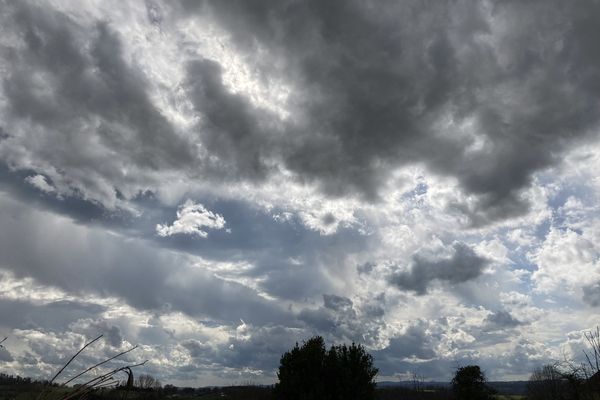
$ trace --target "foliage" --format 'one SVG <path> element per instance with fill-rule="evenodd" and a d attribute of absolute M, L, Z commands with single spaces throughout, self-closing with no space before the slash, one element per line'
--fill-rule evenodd
<path fill-rule="evenodd" d="M 485 375 L 478 365 L 471 365 L 458 368 L 452 381 L 452 389 L 456 398 L 462 400 L 485 400 L 492 399 L 494 391 L 487 384 Z"/>
<path fill-rule="evenodd" d="M 374 379 L 378 371 L 373 365 L 372 356 L 366 352 L 363 346 L 353 343 L 349 346 L 345 345 L 333 346 L 327 351 L 322 337 L 316 336 L 307 341 L 300 347 L 297 343 L 291 351 L 284 353 L 281 359 L 278 375 L 279 381 L 275 388 L 276 397 L 287 400 L 350 400 L 354 399 L 367 400 L 375 398 L 375 386 Z"/>

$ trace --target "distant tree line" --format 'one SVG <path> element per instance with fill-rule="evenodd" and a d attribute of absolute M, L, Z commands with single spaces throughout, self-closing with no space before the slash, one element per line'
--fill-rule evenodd
<path fill-rule="evenodd" d="M 7 374 L 5 373 L 0 373 L 0 384 L 7 385 L 28 385 L 35 384 L 46 385 L 50 382 L 46 380 L 36 380 L 29 377 L 22 377 L 18 375 Z M 53 384 L 53 386 L 58 386 L 57 384 Z"/>

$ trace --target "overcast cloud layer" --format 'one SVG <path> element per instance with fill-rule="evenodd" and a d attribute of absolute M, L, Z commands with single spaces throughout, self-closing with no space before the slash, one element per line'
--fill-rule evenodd
<path fill-rule="evenodd" d="M 103 332 L 106 338 L 82 363 L 140 344 L 129 360 L 150 359 L 145 370 L 165 382 L 194 385 L 273 382 L 281 353 L 315 333 L 324 336 L 328 344 L 357 341 L 374 354 L 381 380 L 408 378 L 413 371 L 429 379 L 448 380 L 457 364 L 479 363 L 493 380 L 525 379 L 535 366 L 567 356 L 581 357 L 582 333 L 600 324 L 600 180 L 600 112 L 600 3 L 592 1 L 241 1 L 0 1 L 0 334 L 9 337 L 0 353 L 0 371 L 47 378 L 83 343 Z"/>

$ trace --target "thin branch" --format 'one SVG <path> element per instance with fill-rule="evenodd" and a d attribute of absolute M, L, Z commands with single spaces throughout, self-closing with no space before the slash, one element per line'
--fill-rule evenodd
<path fill-rule="evenodd" d="M 54 383 L 53 382 L 60 374 L 83 350 L 93 343 L 100 339 L 103 335 L 102 334 L 90 342 L 86 344 L 74 355 L 71 358 L 56 374 L 50 381 L 50 384 Z"/>
<path fill-rule="evenodd" d="M 584 336 L 591 350 L 589 353 L 585 350 L 583 351 L 585 355 L 586 359 L 591 371 L 591 375 L 600 372 L 600 327 L 597 326 L 595 331 L 584 332 Z M 592 358 L 592 351 L 593 353 L 593 361 Z"/>
<path fill-rule="evenodd" d="M 118 368 L 98 377 L 94 378 L 80 386 L 82 387 L 95 384 L 98 382 L 95 382 L 114 375 L 119 372 L 132 368 L 144 365 L 148 360 L 144 360 L 146 361 L 134 365 L 130 365 Z"/>
<path fill-rule="evenodd" d="M 101 365 L 102 365 L 120 356 L 130 352 L 139 347 L 137 345 L 127 350 L 122 352 L 97 364 L 89 368 L 78 374 L 62 384 L 63 386 L 69 383 L 77 378 L 94 369 Z"/>
<path fill-rule="evenodd" d="M 584 354 L 590 367 L 592 370 L 592 372 L 594 367 L 591 360 L 589 356 L 585 351 Z"/>
<path fill-rule="evenodd" d="M 98 385 L 108 381 L 108 380 L 112 379 L 112 376 L 119 372 L 126 370 L 124 369 L 132 368 L 144 365 L 148 360 L 144 360 L 146 361 L 133 365 L 126 366 L 115 369 L 105 374 L 92 379 L 87 382 L 83 384 L 74 392 L 68 396 L 65 397 L 61 400 L 68 400 L 73 399 L 89 391 L 94 389 L 96 385 Z"/>

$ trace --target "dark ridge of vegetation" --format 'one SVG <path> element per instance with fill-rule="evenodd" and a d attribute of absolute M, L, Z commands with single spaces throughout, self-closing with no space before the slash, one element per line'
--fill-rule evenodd
<path fill-rule="evenodd" d="M 46 380 L 35 380 L 31 378 L 27 377 L 22 377 L 18 375 L 12 375 L 4 373 L 0 373 L 0 385 L 13 385 L 17 386 L 22 385 L 29 385 L 33 384 L 46 385 L 50 384 L 50 382 Z M 53 384 L 54 386 L 58 386 L 57 384 Z"/>
<path fill-rule="evenodd" d="M 452 393 L 450 389 L 446 387 L 446 388 L 437 386 L 431 387 L 426 386 L 420 389 L 415 389 L 411 387 L 393 386 L 389 386 L 376 389 L 376 400 L 396 400 L 400 399 L 405 400 L 448 400 L 453 399 Z"/>

